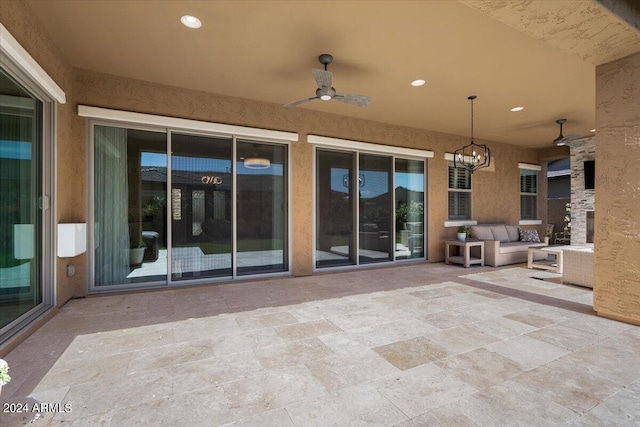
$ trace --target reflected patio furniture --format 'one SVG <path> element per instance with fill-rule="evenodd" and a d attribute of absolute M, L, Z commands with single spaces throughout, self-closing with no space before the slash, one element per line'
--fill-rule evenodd
<path fill-rule="evenodd" d="M 553 245 L 554 243 L 555 245 L 555 240 L 553 232 L 554 232 L 555 224 L 547 224 L 546 235 L 549 239 L 549 244 Z"/>
<path fill-rule="evenodd" d="M 570 232 L 568 232 L 562 231 L 564 232 L 559 232 L 555 233 L 555 237 L 554 240 L 555 244 L 559 244 L 568 245 L 571 243 L 571 237 Z"/>

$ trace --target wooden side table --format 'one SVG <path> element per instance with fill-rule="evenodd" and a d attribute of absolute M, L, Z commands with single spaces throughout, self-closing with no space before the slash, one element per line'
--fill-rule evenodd
<path fill-rule="evenodd" d="M 469 239 L 465 241 L 453 240 L 445 240 L 445 263 L 447 264 L 454 263 L 461 264 L 466 268 L 473 264 L 479 264 L 484 267 L 484 240 L 471 240 Z M 479 257 L 471 257 L 471 247 L 479 247 Z M 450 255 L 450 246 L 458 247 L 458 255 Z"/>

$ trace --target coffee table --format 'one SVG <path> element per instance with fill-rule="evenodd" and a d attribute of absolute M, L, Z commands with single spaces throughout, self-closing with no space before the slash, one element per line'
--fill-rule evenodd
<path fill-rule="evenodd" d="M 561 274 L 563 273 L 563 250 L 568 246 L 551 246 L 549 247 L 532 247 L 528 249 L 528 268 L 534 268 L 554 271 L 555 272 Z M 535 260 L 535 255 L 544 255 L 544 259 L 540 260 Z M 555 260 L 548 260 L 549 255 L 555 256 Z"/>

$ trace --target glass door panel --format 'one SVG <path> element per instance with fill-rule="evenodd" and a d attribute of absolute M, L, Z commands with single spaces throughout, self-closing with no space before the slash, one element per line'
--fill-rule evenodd
<path fill-rule="evenodd" d="M 351 184 L 355 181 L 355 157 L 354 153 L 334 152 L 317 150 L 316 174 L 317 189 L 316 200 L 317 205 L 316 226 L 316 267 L 338 266 L 355 264 L 356 251 L 354 233 L 354 195 L 358 186 Z"/>
<path fill-rule="evenodd" d="M 97 125 L 94 128 L 94 224 L 95 270 L 94 283 L 96 287 L 158 281 L 167 281 L 166 199 L 167 177 L 166 134 L 162 133 Z"/>
<path fill-rule="evenodd" d="M 425 180 L 424 171 L 424 161 L 401 159 L 397 158 L 395 162 L 395 188 L 396 244 L 395 253 L 396 259 L 423 258 L 425 254 L 424 249 L 424 184 Z"/>
<path fill-rule="evenodd" d="M 171 163 L 172 197 L 172 229 L 171 274 L 172 280 L 178 280 L 224 276 L 232 276 L 232 189 L 232 139 L 200 136 L 172 133 L 171 137 L 172 151 Z"/>
<path fill-rule="evenodd" d="M 392 157 L 363 154 L 359 154 L 359 175 L 358 179 L 359 187 L 359 263 L 367 263 L 389 261 L 393 259 L 392 247 L 393 241 L 392 216 L 391 183 Z"/>
<path fill-rule="evenodd" d="M 285 177 L 287 176 L 285 168 L 286 147 L 261 143 L 237 141 L 237 156 L 236 166 L 237 186 L 237 275 L 286 271 L 286 250 L 287 198 Z"/>
<path fill-rule="evenodd" d="M 12 322 L 38 305 L 42 302 L 42 243 L 43 239 L 42 222 L 43 218 L 39 203 L 39 199 L 42 193 L 42 126 L 43 104 L 0 69 L 0 133 L 0 329 Z"/>

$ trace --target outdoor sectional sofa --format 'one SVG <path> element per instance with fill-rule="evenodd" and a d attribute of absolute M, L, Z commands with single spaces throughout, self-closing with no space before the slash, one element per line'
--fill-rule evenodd
<path fill-rule="evenodd" d="M 521 241 L 521 236 L 520 229 L 516 226 L 501 224 L 483 224 L 471 226 L 471 237 L 477 239 L 485 241 L 484 252 L 485 250 L 485 264 L 496 267 L 510 264 L 527 262 L 528 249 L 531 247 L 541 247 L 548 246 L 549 242 L 548 236 L 541 242 L 533 242 Z M 544 259 L 539 254 L 535 259 Z"/>

